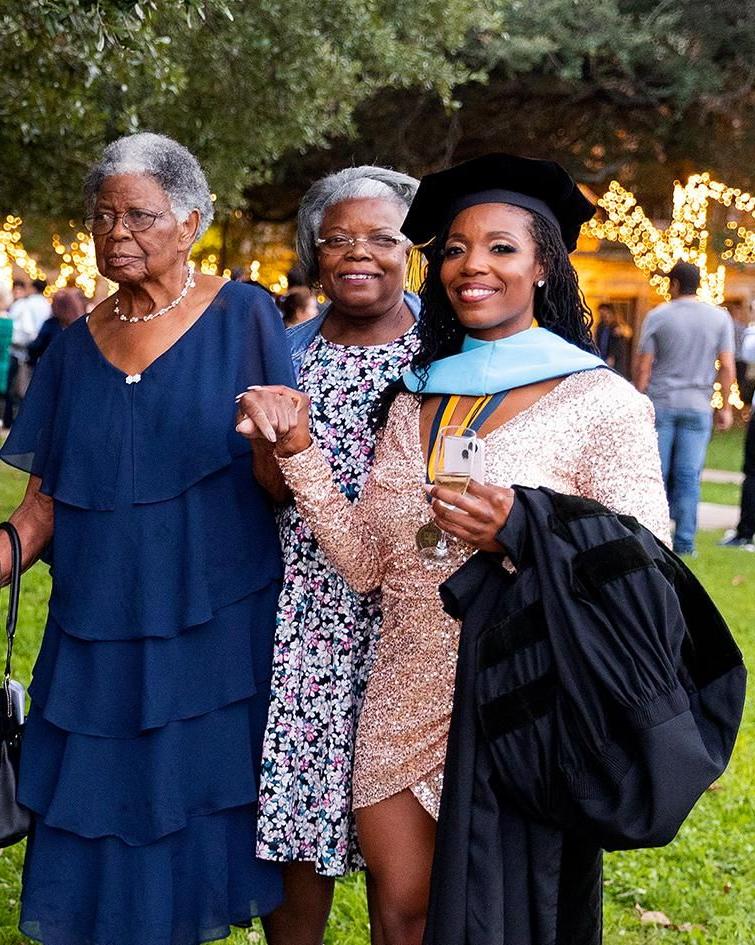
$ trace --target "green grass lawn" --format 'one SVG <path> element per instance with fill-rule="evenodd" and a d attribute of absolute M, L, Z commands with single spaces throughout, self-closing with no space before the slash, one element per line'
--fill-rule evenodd
<path fill-rule="evenodd" d="M 753 940 L 753 916 L 755 912 L 755 812 L 751 793 L 755 778 L 755 708 L 749 699 L 745 720 L 731 764 L 714 791 L 707 791 L 673 843 L 665 849 L 612 854 L 606 858 L 605 887 L 606 945 L 638 945 L 700 943 L 707 945 L 750 945 Z M 750 666 L 755 659 L 755 554 L 716 547 L 717 532 L 700 535 L 698 558 L 690 563 L 726 616 Z M 49 584 L 46 566 L 37 564 L 24 578 L 14 669 L 16 677 L 28 681 L 43 625 Z M 368 945 L 367 921 L 361 877 L 354 877 L 339 884 L 327 941 L 328 945 Z M 22 845 L 0 852 L 0 945 L 27 941 L 16 930 Z M 21 497 L 25 477 L 7 468 L 0 468 L 0 513 L 5 518 Z M 674 925 L 691 925 L 688 932 L 641 924 L 635 905 L 665 913 Z M 710 448 L 716 462 L 730 462 L 741 448 L 741 433 L 738 447 L 732 435 L 716 436 Z M 235 945 L 250 945 L 261 941 L 259 931 L 236 931 L 230 941 Z M 717 468 L 738 468 L 737 463 Z"/>
<path fill-rule="evenodd" d="M 739 506 L 741 493 L 741 486 L 731 483 L 701 482 L 700 501 L 709 503 Z"/>
<path fill-rule="evenodd" d="M 714 432 L 709 445 L 705 464 L 705 468 L 740 472 L 742 467 L 745 427 L 738 422 L 731 430 L 723 432 Z M 700 500 L 713 503 L 739 506 L 742 487 L 733 483 L 702 482 Z"/>
<path fill-rule="evenodd" d="M 705 464 L 706 468 L 735 471 L 740 471 L 742 467 L 745 429 L 743 423 L 738 420 L 730 430 L 724 432 L 716 431 L 712 435 L 707 454 Z"/>

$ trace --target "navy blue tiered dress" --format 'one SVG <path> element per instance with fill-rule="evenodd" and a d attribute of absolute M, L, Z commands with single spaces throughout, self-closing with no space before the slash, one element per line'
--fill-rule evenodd
<path fill-rule="evenodd" d="M 42 491 L 54 498 L 53 583 L 47 624 L 30 691 L 33 700 L 24 741 L 19 795 L 35 815 L 24 868 L 21 931 L 50 945 L 190 945 L 227 936 L 231 924 L 242 925 L 277 906 L 282 894 L 277 866 L 254 859 L 257 781 L 268 700 L 276 604 L 281 574 L 280 555 L 272 512 L 252 475 L 249 444 L 234 431 L 234 394 L 251 384 L 293 383 L 287 345 L 276 308 L 260 289 L 228 282 L 194 325 L 140 376 L 128 377 L 102 356 L 83 318 L 71 325 L 44 355 L 0 458 L 42 478 Z"/>

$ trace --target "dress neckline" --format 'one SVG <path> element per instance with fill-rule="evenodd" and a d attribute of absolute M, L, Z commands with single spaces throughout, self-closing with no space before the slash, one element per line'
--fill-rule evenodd
<path fill-rule="evenodd" d="M 82 319 L 85 326 L 85 332 L 99 359 L 111 370 L 123 378 L 132 378 L 140 380 L 176 348 L 189 336 L 200 323 L 206 321 L 211 309 L 215 306 L 219 298 L 232 280 L 223 283 L 202 312 L 165 350 L 158 355 L 144 368 L 136 374 L 131 375 L 116 365 L 106 357 L 92 334 L 89 324 L 89 318 Z"/>
<path fill-rule="evenodd" d="M 478 438 L 486 442 L 500 432 L 506 430 L 520 418 L 524 418 L 550 398 L 573 378 L 587 372 L 579 371 L 564 377 L 558 384 L 535 401 L 498 426 L 491 430 L 484 436 Z M 421 435 L 421 398 L 414 396 L 415 403 L 416 417 L 412 427 L 415 434 L 415 447 L 425 469 L 427 459 Z"/>
<path fill-rule="evenodd" d="M 324 336 L 320 331 L 316 337 L 326 346 L 336 350 L 361 352 L 362 351 L 379 351 L 401 343 L 406 343 L 416 331 L 417 326 L 416 322 L 408 327 L 406 331 L 399 335 L 391 341 L 368 345 L 343 344 L 331 341 Z"/>

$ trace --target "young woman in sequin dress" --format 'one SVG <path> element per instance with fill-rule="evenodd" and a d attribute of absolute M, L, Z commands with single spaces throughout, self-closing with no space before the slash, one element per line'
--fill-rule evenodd
<path fill-rule="evenodd" d="M 285 902 L 264 923 L 269 945 L 319 945 L 322 941 L 336 877 L 365 866 L 358 847 L 352 809 L 351 783 L 356 724 L 380 628 L 380 593 L 358 594 L 331 564 L 292 502 L 280 512 L 279 523 L 284 560 L 284 578 L 278 609 L 270 709 L 263 753 L 257 855 L 284 864 Z M 417 184 L 416 180 L 381 167 L 349 168 L 316 182 L 301 202 L 298 232 L 299 254 L 312 281 L 319 281 L 331 303 L 322 315 L 288 332 L 301 389 L 312 397 L 312 434 L 327 462 L 336 487 L 348 504 L 358 499 L 374 458 L 375 429 L 370 421 L 377 396 L 406 369 L 419 345 L 415 324 L 420 299 L 403 291 L 409 243 L 399 231 Z"/>
<path fill-rule="evenodd" d="M 476 549 L 502 551 L 494 537 L 506 521 L 513 498 L 510 482 L 593 498 L 618 512 L 633 514 L 663 539 L 668 538 L 668 521 L 650 403 L 615 373 L 600 368 L 528 383 L 511 390 L 479 431 L 486 444 L 485 484 L 472 483 L 465 497 L 434 486 L 432 510 L 439 526 L 458 539 L 444 563 L 432 570 L 425 567 L 415 545 L 416 530 L 429 519 L 424 480 L 431 425 L 440 397 L 399 394 L 390 408 L 372 471 L 358 505 L 349 507 L 334 487 L 327 464 L 308 433 L 306 399 L 280 387 L 257 392 L 246 405 L 247 419 L 240 425 L 248 434 L 275 436 L 278 459 L 301 513 L 331 560 L 359 592 L 382 587 L 384 624 L 358 730 L 354 778 L 354 801 L 361 847 L 377 886 L 377 902 L 386 945 L 419 945 L 422 939 L 454 679 L 459 626 L 443 612 L 436 588 Z M 580 348 L 591 350 L 590 319 L 566 252 L 579 229 L 564 208 L 556 224 L 507 191 L 505 200 L 487 187 L 507 187 L 506 182 L 479 187 L 481 200 L 449 213 L 437 231 L 423 293 L 422 347 L 414 363 L 417 369 L 460 350 L 464 334 L 484 342 L 512 338 L 531 327 L 532 320 Z M 462 396 L 452 422 L 460 422 L 475 398 Z M 454 504 L 443 509 L 437 499 Z"/>

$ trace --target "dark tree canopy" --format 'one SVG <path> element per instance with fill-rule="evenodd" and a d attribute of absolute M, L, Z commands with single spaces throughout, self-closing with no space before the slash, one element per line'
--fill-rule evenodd
<path fill-rule="evenodd" d="M 728 0 L 714 4 L 700 0 L 631 0 L 542 0 L 537 4 L 513 0 L 495 4 L 504 24 L 498 33 L 470 37 L 464 51 L 464 62 L 486 79 L 462 84 L 455 90 L 456 108 L 449 109 L 432 93 L 400 94 L 385 91 L 356 110 L 356 134 L 304 155 L 289 153 L 279 165 L 272 185 L 250 191 L 251 205 L 264 216 L 291 214 L 297 196 L 310 180 L 331 167 L 351 161 L 374 161 L 392 164 L 419 174 L 487 151 L 502 150 L 555 159 L 599 193 L 613 176 L 640 190 L 648 207 L 667 212 L 673 179 L 704 169 L 744 189 L 755 187 L 755 125 L 752 120 L 755 101 L 755 2 Z"/>
<path fill-rule="evenodd" d="M 474 25 L 486 30 L 487 19 L 476 0 L 425 0 L 414 9 L 401 0 L 178 0 L 171 2 L 101 0 L 0 0 L 0 70 L 5 82 L 0 108 L 0 134 L 5 172 L 0 181 L 0 206 L 58 214 L 75 210 L 83 171 L 109 139 L 137 130 L 156 130 L 175 136 L 198 154 L 223 207 L 239 205 L 244 187 L 264 179 L 282 153 L 323 145 L 332 137 L 351 134 L 353 109 L 385 87 L 431 90 L 442 100 L 450 101 L 453 88 L 472 74 L 469 66 L 456 56 Z"/>
<path fill-rule="evenodd" d="M 612 176 L 641 189 L 646 205 L 667 203 L 672 179 L 703 168 L 742 188 L 754 186 L 752 109 L 755 102 L 755 0 L 538 0 L 423 0 L 422 4 L 393 0 L 147 0 L 0 0 L 0 68 L 4 81 L 0 121 L 4 173 L 0 179 L 0 207 L 12 211 L 76 216 L 83 171 L 108 139 L 130 131 L 149 129 L 172 134 L 199 154 L 222 209 L 248 205 L 255 215 L 270 219 L 290 218 L 303 189 L 319 174 L 350 162 L 381 162 L 419 173 L 495 148 L 557 159 L 598 192 Z"/>

